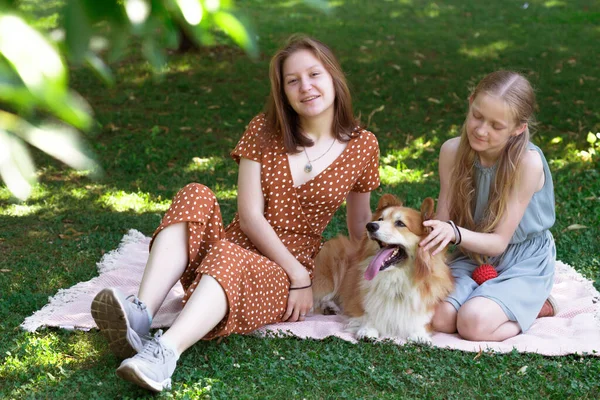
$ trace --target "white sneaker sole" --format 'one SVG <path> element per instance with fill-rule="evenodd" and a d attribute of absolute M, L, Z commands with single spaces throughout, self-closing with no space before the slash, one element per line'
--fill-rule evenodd
<path fill-rule="evenodd" d="M 91 306 L 91 313 L 98 327 L 109 343 L 110 350 L 118 357 L 122 359 L 131 357 L 143 349 L 143 344 L 141 339 L 135 331 L 129 327 L 129 322 L 122 303 L 112 288 L 106 288 L 99 292 L 95 297 Z"/>
<path fill-rule="evenodd" d="M 116 371 L 117 376 L 123 379 L 133 383 L 143 388 L 156 392 L 161 392 L 164 390 L 171 390 L 171 378 L 168 378 L 161 382 L 155 381 L 149 378 L 141 372 L 136 365 L 131 363 L 122 364 Z"/>

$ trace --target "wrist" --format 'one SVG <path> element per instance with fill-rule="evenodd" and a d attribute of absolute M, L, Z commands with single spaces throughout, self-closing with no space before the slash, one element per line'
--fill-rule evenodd
<path fill-rule="evenodd" d="M 290 285 L 289 289 L 290 291 L 297 290 L 302 290 L 307 289 L 312 287 L 312 282 L 309 283 L 309 284 L 302 286 L 298 286 Z"/>
<path fill-rule="evenodd" d="M 455 239 L 453 242 L 454 244 L 458 246 L 462 241 L 462 235 L 459 228 L 452 220 L 448 220 L 447 222 L 452 228 L 454 232 L 455 238 Z"/>
<path fill-rule="evenodd" d="M 306 269 L 302 265 L 298 263 L 298 267 L 294 268 L 294 269 L 288 276 L 290 280 L 290 286 L 295 287 L 300 287 L 312 284 L 311 283 L 310 275 Z"/>

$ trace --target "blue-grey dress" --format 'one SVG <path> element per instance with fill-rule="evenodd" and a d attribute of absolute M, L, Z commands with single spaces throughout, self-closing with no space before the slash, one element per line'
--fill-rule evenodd
<path fill-rule="evenodd" d="M 479 296 L 491 299 L 500 305 L 511 321 L 516 321 L 524 332 L 530 327 L 551 291 L 555 267 L 556 250 L 552 235 L 549 230 L 555 222 L 555 205 L 553 183 L 548 164 L 541 150 L 531 142 L 528 148 L 539 153 L 543 161 L 545 180 L 543 187 L 534 194 L 506 250 L 501 255 L 489 258 L 488 262 L 496 268 L 499 277 L 484 282 L 480 287 L 470 276 L 478 264 L 460 252 L 449 263 L 456 281 L 456 288 L 447 300 L 457 309 L 469 299 Z M 475 167 L 475 177 L 477 197 L 474 219 L 480 221 L 487 205 L 490 188 L 496 173 L 496 166 L 484 167 L 477 161 Z"/>

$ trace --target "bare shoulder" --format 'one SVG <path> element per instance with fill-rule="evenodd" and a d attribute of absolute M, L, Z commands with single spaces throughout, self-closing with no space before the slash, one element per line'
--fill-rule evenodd
<path fill-rule="evenodd" d="M 543 164 L 542 159 L 540 155 L 537 150 L 532 149 L 528 149 L 523 155 L 521 160 L 520 167 L 521 172 L 527 175 L 535 176 L 539 177 L 543 172 Z"/>
<path fill-rule="evenodd" d="M 456 137 L 448 140 L 443 143 L 440 150 L 440 155 L 453 156 L 455 155 L 458 150 L 458 149 L 460 142 L 461 137 Z"/>
<path fill-rule="evenodd" d="M 517 172 L 520 176 L 519 183 L 520 190 L 524 190 L 526 192 L 537 192 L 542 188 L 545 182 L 544 166 L 541 155 L 536 150 L 532 149 L 526 151 L 523 155 Z"/>
<path fill-rule="evenodd" d="M 439 161 L 441 165 L 449 166 L 447 165 L 453 165 L 459 147 L 460 141 L 460 137 L 456 137 L 448 140 L 442 144 L 440 151 Z"/>

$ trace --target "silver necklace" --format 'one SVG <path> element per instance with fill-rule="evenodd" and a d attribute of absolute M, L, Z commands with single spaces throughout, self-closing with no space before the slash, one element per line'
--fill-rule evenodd
<path fill-rule="evenodd" d="M 320 159 L 328 153 L 331 149 L 336 141 L 336 138 L 333 138 L 332 142 L 330 146 L 323 154 L 316 158 L 312 160 L 309 157 L 305 147 L 303 147 L 304 152 L 307 158 L 307 162 L 304 167 L 304 172 L 309 173 L 313 170 L 312 162 L 316 161 Z"/>

